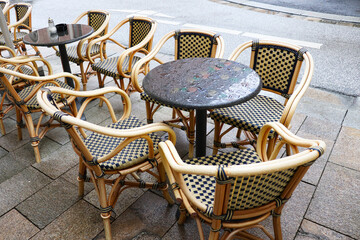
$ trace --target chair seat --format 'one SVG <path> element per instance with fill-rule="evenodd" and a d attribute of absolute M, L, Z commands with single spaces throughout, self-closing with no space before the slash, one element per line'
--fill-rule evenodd
<path fill-rule="evenodd" d="M 224 165 L 228 166 L 233 165 L 239 165 L 259 163 L 261 162 L 261 160 L 256 152 L 251 149 L 242 149 L 237 151 L 215 155 L 196 158 L 184 160 L 185 163 L 193 165 Z M 197 175 L 183 174 L 184 180 L 189 190 L 193 193 L 196 198 L 209 207 L 213 207 L 214 196 L 215 192 L 216 180 L 214 176 Z"/>
<path fill-rule="evenodd" d="M 261 127 L 268 122 L 278 122 L 280 119 L 283 112 L 284 108 L 283 104 L 272 98 L 267 96 L 259 95 L 246 102 L 241 104 L 226 108 L 215 109 L 214 111 L 210 113 L 210 117 L 214 120 L 219 121 L 256 134 L 259 134 Z"/>
<path fill-rule="evenodd" d="M 32 75 L 33 73 L 32 69 L 30 67 L 22 66 L 20 68 L 22 72 L 23 73 L 27 75 Z M 19 78 L 15 78 L 13 82 L 12 83 L 13 85 L 22 81 L 23 80 Z M 7 69 L 12 70 L 16 69 L 14 68 L 16 67 L 12 65 L 8 65 L 7 68 Z M 3 88 L 4 87 L 1 81 L 0 82 L 0 88 Z M 10 75 L 5 74 L 7 79 L 11 78 L 10 77 Z"/>
<path fill-rule="evenodd" d="M 66 48 L 69 61 L 73 62 L 77 64 L 80 64 L 82 61 L 79 57 L 77 53 L 77 45 L 71 45 L 73 46 L 69 46 Z M 90 54 L 92 56 L 100 53 L 100 45 L 98 44 L 94 44 L 91 49 Z M 81 53 L 82 56 L 86 56 L 86 50 L 88 45 L 85 42 L 82 46 Z M 57 50 L 56 54 L 59 58 L 60 56 L 60 52 L 58 51 Z"/>
<path fill-rule="evenodd" d="M 26 87 L 18 93 L 21 99 L 25 99 L 32 91 L 37 85 L 38 84 L 36 84 Z M 26 106 L 30 109 L 39 109 L 40 107 L 37 100 L 37 99 L 35 94 L 30 100 L 25 103 Z M 58 80 L 54 80 L 60 85 L 60 87 L 72 90 L 74 89 L 65 83 Z M 61 95 L 59 94 L 52 94 L 54 101 L 59 102 L 61 99 Z M 48 83 L 43 86 L 44 87 L 54 86 L 56 85 L 52 83 Z"/>
<path fill-rule="evenodd" d="M 143 91 L 140 95 L 140 97 L 142 100 L 158 104 L 158 105 L 162 105 L 167 107 L 174 108 L 184 111 L 188 111 L 188 112 L 192 109 L 184 108 L 174 107 L 168 104 L 165 104 L 161 103 L 158 101 L 154 99 L 144 92 Z"/>
<path fill-rule="evenodd" d="M 99 72 L 102 74 L 115 78 L 119 78 L 120 76 L 117 69 L 117 64 L 119 57 L 111 57 L 113 58 L 108 58 L 102 61 L 100 61 L 92 65 L 92 69 L 95 71 Z M 128 56 L 127 56 L 122 66 L 122 70 L 126 73 L 128 73 L 129 61 L 130 57 Z M 132 62 L 132 67 L 142 58 L 135 56 L 134 55 Z"/>
<path fill-rule="evenodd" d="M 16 35 L 17 40 L 15 42 L 14 39 L 14 34 L 12 33 L 10 33 L 10 37 L 12 41 L 16 43 L 23 40 L 24 36 L 25 36 L 29 33 L 27 32 L 17 32 Z M 0 33 L 0 45 L 6 45 L 5 39 L 2 33 Z"/>
<path fill-rule="evenodd" d="M 148 145 L 146 140 L 142 138 L 133 141 L 129 144 L 115 156 L 109 160 L 98 165 L 104 170 L 119 170 L 130 167 L 143 162 L 147 159 L 148 153 Z M 103 135 L 97 133 L 93 133 L 85 139 L 85 144 L 88 149 L 93 156 L 98 158 L 103 156 L 111 152 L 115 148 L 122 142 L 124 141 L 124 138 L 120 138 Z M 117 129 L 129 129 L 145 125 L 139 121 L 136 117 L 130 116 L 128 119 L 111 124 L 106 127 Z M 157 153 L 158 145 L 161 140 L 156 134 L 149 134 L 154 143 L 154 147 Z"/>

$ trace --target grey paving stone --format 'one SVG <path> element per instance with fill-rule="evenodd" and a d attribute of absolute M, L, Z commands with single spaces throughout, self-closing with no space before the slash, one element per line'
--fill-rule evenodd
<path fill-rule="evenodd" d="M 0 218 L 0 239 L 5 240 L 28 239 L 32 237 L 34 235 L 40 230 L 35 226 L 28 220 L 18 212 L 14 209 L 13 209 Z"/>
<path fill-rule="evenodd" d="M 302 224 L 296 237 L 295 240 L 315 240 L 322 239 L 343 240 L 350 240 L 353 239 L 346 236 L 336 232 L 332 230 L 319 225 L 313 222 L 309 221 L 305 219 Z"/>
<path fill-rule="evenodd" d="M 53 129 L 48 132 L 47 132 L 46 136 L 56 142 L 62 145 L 63 145 L 69 142 L 70 141 L 69 136 L 65 129 L 62 127 L 58 127 Z"/>
<path fill-rule="evenodd" d="M 0 158 L 8 154 L 10 152 L 7 151 L 1 147 L 0 148 Z"/>
<path fill-rule="evenodd" d="M 29 143 L 13 151 L 16 160 L 24 163 L 29 165 L 35 163 L 35 157 L 33 147 L 32 148 L 30 141 Z M 61 145 L 53 141 L 45 136 L 40 142 L 39 146 L 40 154 L 41 159 L 49 156 L 59 148 L 61 147 Z"/>
<path fill-rule="evenodd" d="M 41 229 L 42 229 L 60 215 L 74 204 L 78 200 L 77 193 L 77 187 L 74 185 L 61 178 L 54 181 L 18 205 L 16 209 L 29 219 L 31 222 Z"/>
<path fill-rule="evenodd" d="M 355 128 L 360 130 L 360 118 L 359 114 L 360 110 L 349 109 L 344 120 L 343 125 L 343 126 Z"/>
<path fill-rule="evenodd" d="M 308 88 L 304 96 L 304 98 L 312 98 L 315 102 L 319 101 L 323 102 L 328 103 L 331 105 L 335 105 L 341 108 L 347 109 L 348 108 L 352 106 L 354 101 L 354 97 L 347 96 L 334 93 L 314 88 Z"/>
<path fill-rule="evenodd" d="M 330 140 L 335 141 L 339 133 L 341 128 L 341 124 L 335 124 L 329 121 L 326 121 L 322 119 L 318 119 L 311 116 L 308 116 L 303 124 L 300 129 L 301 131 L 306 132 L 315 136 Z"/>
<path fill-rule="evenodd" d="M 0 215 L 1 215 L 8 211 L 20 203 L 46 185 L 50 183 L 50 179 L 41 173 L 31 167 L 28 167 L 23 171 L 11 178 L 5 181 L 0 184 Z"/>
<path fill-rule="evenodd" d="M 34 163 L 33 166 L 48 176 L 54 179 L 58 177 L 66 172 L 71 168 L 75 166 L 78 162 L 78 157 L 76 153 L 74 151 L 71 143 L 70 142 L 63 146 L 62 146 L 51 153 L 44 157 L 42 157 L 42 161 L 39 163 Z"/>
<path fill-rule="evenodd" d="M 48 225 L 41 231 L 32 238 L 32 240 L 42 240 L 55 239 L 59 240 L 80 239 L 93 239 L 103 228 L 103 224 L 98 210 L 91 205 L 81 200 L 70 208 L 65 212 Z"/>
<path fill-rule="evenodd" d="M 188 239 L 196 240 L 200 239 L 198 230 L 196 222 L 193 218 L 189 217 L 186 220 L 184 224 L 180 225 L 177 223 L 175 217 L 174 218 L 174 222 L 175 222 L 171 229 L 168 231 L 162 239 L 165 240 L 190 240 Z M 210 226 L 204 223 L 202 223 L 205 238 L 206 240 L 209 235 L 210 231 Z"/>
<path fill-rule="evenodd" d="M 356 239 L 360 239 L 360 231 L 359 233 L 360 225 L 359 219 L 360 213 L 360 189 L 360 173 L 356 171 L 337 165 L 330 163 L 328 163 L 307 212 L 305 218 L 317 223 L 318 224 L 352 237 Z"/>
<path fill-rule="evenodd" d="M 340 165 L 354 169 L 360 171 L 360 160 L 359 162 L 360 148 L 357 146 L 360 146 L 360 129 L 356 129 L 347 127 L 342 127 L 341 131 L 335 144 L 331 155 L 329 159 L 330 162 L 336 163 Z"/>
<path fill-rule="evenodd" d="M 166 200 L 149 191 L 148 191 L 143 195 L 132 205 L 111 224 L 113 239 L 131 239 L 145 232 L 146 233 L 161 238 L 171 227 L 174 223 L 174 219 L 176 208 L 176 206 L 168 206 Z M 104 236 L 103 232 L 94 239 L 104 239 Z"/>
<path fill-rule="evenodd" d="M 308 171 L 305 175 L 303 179 L 303 181 L 307 182 L 314 185 L 317 185 L 321 177 L 323 171 L 328 160 L 330 154 L 332 150 L 334 143 L 334 141 L 326 139 L 324 139 L 318 136 L 314 135 L 318 133 L 311 134 L 307 132 L 303 132 L 301 129 L 297 134 L 299 136 L 308 139 L 317 139 L 322 140 L 326 143 L 326 148 L 325 152 L 321 157 L 316 160 L 314 164 L 310 167 Z"/>
<path fill-rule="evenodd" d="M 78 187 L 78 183 L 77 179 L 78 175 L 78 164 L 77 164 L 68 171 L 62 175 L 62 178 L 66 179 L 68 181 Z M 85 196 L 87 194 L 94 189 L 94 186 L 92 182 L 86 182 L 84 188 L 84 192 Z"/>
<path fill-rule="evenodd" d="M 0 141 L 1 145 L 2 148 L 8 151 L 13 151 L 18 148 L 28 143 L 29 141 L 29 136 L 27 132 L 23 131 L 23 135 L 22 133 L 23 138 L 21 141 L 19 140 L 18 139 L 17 131 L 12 131 L 3 136 L 0 137 Z"/>
<path fill-rule="evenodd" d="M 9 153 L 1 158 L 0 159 L 0 183 L 12 177 L 22 171 L 27 167 L 27 165 L 14 159 L 13 155 Z"/>
<path fill-rule="evenodd" d="M 13 119 L 9 117 L 5 117 L 4 119 L 3 117 L 3 122 L 5 130 L 7 134 L 15 130 L 16 128 L 16 121 Z M 6 115 L 9 115 L 13 112 L 10 112 Z M 2 136 L 2 133 L 0 133 L 0 136 Z"/>

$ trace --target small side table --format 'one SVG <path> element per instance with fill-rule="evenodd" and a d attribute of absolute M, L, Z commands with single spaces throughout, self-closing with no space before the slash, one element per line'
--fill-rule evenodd
<path fill-rule="evenodd" d="M 68 72 L 71 73 L 71 71 L 67 53 L 65 44 L 71 43 L 82 39 L 88 36 L 94 32 L 93 28 L 87 25 L 81 24 L 66 24 L 66 31 L 58 31 L 57 34 L 50 34 L 47 28 L 43 28 L 32 32 L 25 36 L 23 40 L 25 44 L 37 46 L 44 46 L 49 47 L 58 45 L 62 64 L 64 72 Z M 74 83 L 71 79 L 67 79 L 68 86 L 74 87 Z"/>
<path fill-rule="evenodd" d="M 227 107 L 244 102 L 254 97 L 260 92 L 262 85 L 261 80 L 257 73 L 251 68 L 240 63 L 228 60 L 216 58 L 188 58 L 165 63 L 154 68 L 146 75 L 143 81 L 143 86 L 144 90 L 149 96 L 162 103 L 177 107 L 191 109 L 196 109 L 196 157 L 206 156 L 206 138 L 207 110 L 217 108 Z"/>

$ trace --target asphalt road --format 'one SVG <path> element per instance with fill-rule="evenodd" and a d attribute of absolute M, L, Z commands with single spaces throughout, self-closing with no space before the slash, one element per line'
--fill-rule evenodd
<path fill-rule="evenodd" d="M 318 12 L 324 13 L 341 15 L 345 16 L 349 16 L 360 17 L 360 0 L 253 0 L 251 1 L 269 4 L 284 7 L 298 9 L 302 10 Z"/>
<path fill-rule="evenodd" d="M 225 51 L 224 58 L 228 57 L 234 48 L 240 44 L 255 38 L 269 38 L 292 42 L 307 48 L 313 56 L 316 69 L 310 86 L 351 96 L 360 96 L 360 57 L 360 28 L 312 21 L 297 17 L 286 17 L 279 14 L 273 15 L 207 0 L 180 0 L 176 1 L 142 0 L 120 1 L 100 0 L 96 1 L 82 0 L 64 0 L 60 1 L 36 0 L 33 3 L 33 29 L 41 28 L 46 26 L 48 17 L 52 17 L 56 23 L 70 23 L 83 12 L 92 9 L 108 10 L 111 14 L 110 29 L 127 16 L 132 15 L 144 15 L 154 18 L 159 24 L 154 40 L 155 45 L 162 36 L 172 30 L 183 28 L 198 27 L 215 31 L 222 35 L 225 41 Z M 120 33 L 115 38 L 124 43 L 128 41 L 127 33 Z M 163 49 L 164 53 L 173 54 L 173 47 L 168 47 Z M 357 3 L 352 7 L 356 12 L 358 0 L 347 0 L 348 3 Z M 327 3 L 334 2 L 337 0 L 327 0 Z M 325 3 L 321 10 L 325 11 Z M 247 58 L 243 63 L 248 63 Z M 260 1 L 271 1 L 269 0 L 256 0 Z M 306 0 L 298 0 L 299 3 Z"/>

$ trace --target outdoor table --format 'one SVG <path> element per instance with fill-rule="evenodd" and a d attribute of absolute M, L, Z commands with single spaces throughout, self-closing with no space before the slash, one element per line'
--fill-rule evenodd
<path fill-rule="evenodd" d="M 25 44 L 28 44 L 36 46 L 44 46 L 49 47 L 54 46 L 58 46 L 62 64 L 64 72 L 68 72 L 71 73 L 71 71 L 67 53 L 65 44 L 71 43 L 82 39 L 88 36 L 94 32 L 93 28 L 88 25 L 80 24 L 66 24 L 66 28 L 64 23 L 60 25 L 63 25 L 61 31 L 59 28 L 55 34 L 50 33 L 47 27 L 32 32 L 26 35 L 23 40 Z M 67 82 L 69 86 L 74 87 L 74 84 L 72 80 L 68 78 Z"/>
<path fill-rule="evenodd" d="M 227 107 L 244 102 L 254 97 L 260 92 L 262 85 L 261 80 L 257 73 L 249 67 L 237 62 L 218 58 L 188 58 L 165 63 L 154 68 L 146 75 L 143 81 L 143 89 L 149 96 L 161 103 L 170 105 L 174 107 L 192 109 L 196 109 L 196 157 L 206 156 L 206 138 L 207 110 L 218 108 Z"/>

